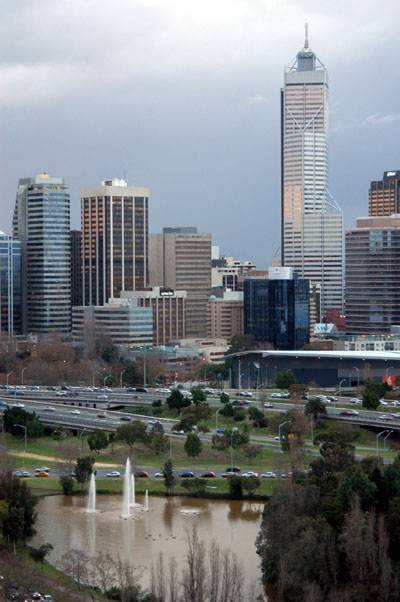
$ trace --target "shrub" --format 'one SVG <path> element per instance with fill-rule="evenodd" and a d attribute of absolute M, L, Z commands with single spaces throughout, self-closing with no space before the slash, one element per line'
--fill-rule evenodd
<path fill-rule="evenodd" d="M 234 420 L 240 422 L 245 420 L 246 418 L 246 411 L 242 409 L 238 410 L 234 413 Z"/>
<path fill-rule="evenodd" d="M 74 480 L 72 476 L 60 476 L 59 481 L 65 495 L 71 495 L 73 492 L 74 484 Z"/>

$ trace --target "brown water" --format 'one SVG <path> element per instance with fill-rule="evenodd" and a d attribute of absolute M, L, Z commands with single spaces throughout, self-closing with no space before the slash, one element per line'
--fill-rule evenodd
<path fill-rule="evenodd" d="M 222 548 L 228 548 L 237 554 L 244 571 L 246 582 L 260 579 L 259 560 L 255 550 L 255 541 L 259 528 L 263 504 L 254 502 L 215 500 L 181 497 L 149 497 L 149 511 L 145 512 L 140 509 L 131 509 L 136 518 L 125 520 L 120 518 L 122 511 L 122 495 L 97 495 L 97 508 L 102 512 L 92 515 L 84 514 L 87 498 L 74 496 L 54 496 L 42 498 L 38 506 L 37 534 L 31 544 L 36 547 L 47 541 L 55 548 L 47 559 L 55 565 L 69 548 L 78 548 L 83 550 L 92 557 L 102 550 L 143 568 L 143 586 L 147 585 L 146 571 L 156 559 L 160 551 L 166 560 L 174 555 L 180 567 L 184 566 L 186 549 L 186 529 L 194 524 L 198 527 L 199 536 L 208 543 L 214 538 Z M 137 503 L 144 504 L 143 496 L 137 495 Z M 182 510 L 197 512 L 197 514 L 183 514 Z"/>

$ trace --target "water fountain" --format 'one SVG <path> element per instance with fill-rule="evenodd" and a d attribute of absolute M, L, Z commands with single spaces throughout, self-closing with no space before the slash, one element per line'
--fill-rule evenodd
<path fill-rule="evenodd" d="M 96 509 L 96 485 L 95 476 L 93 472 L 92 472 L 90 480 L 87 506 L 85 512 L 89 514 L 93 514 L 98 512 Z"/>
<path fill-rule="evenodd" d="M 121 517 L 125 519 L 129 518 L 133 518 L 135 516 L 131 512 L 131 507 L 140 507 L 140 504 L 135 503 L 135 487 L 134 474 L 133 474 L 129 458 L 127 458 L 126 462 L 124 478 L 123 485 L 123 511 Z"/>
<path fill-rule="evenodd" d="M 149 510 L 149 505 L 148 490 L 146 490 L 145 493 L 145 500 L 144 509 L 147 513 Z"/>

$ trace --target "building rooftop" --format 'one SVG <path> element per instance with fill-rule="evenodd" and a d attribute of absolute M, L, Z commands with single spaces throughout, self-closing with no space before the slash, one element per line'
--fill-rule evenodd
<path fill-rule="evenodd" d="M 351 351 L 337 350 L 325 351 L 313 350 L 291 351 L 259 350 L 253 350 L 249 351 L 241 352 L 226 356 L 229 358 L 247 355 L 250 354 L 260 354 L 264 357 L 285 357 L 283 356 L 299 358 L 336 359 L 352 359 L 373 360 L 396 361 L 400 361 L 400 352 L 392 351 Z"/>

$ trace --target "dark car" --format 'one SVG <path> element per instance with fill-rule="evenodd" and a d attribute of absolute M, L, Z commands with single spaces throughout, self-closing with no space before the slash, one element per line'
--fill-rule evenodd
<path fill-rule="evenodd" d="M 211 471 L 206 471 L 199 476 L 202 478 L 214 478 L 216 477 L 216 473 Z"/>
<path fill-rule="evenodd" d="M 346 410 L 341 412 L 340 411 L 340 416 L 357 416 L 360 414 L 357 411 L 353 410 Z"/>
<path fill-rule="evenodd" d="M 179 475 L 181 479 L 182 478 L 190 478 L 195 477 L 195 476 L 194 472 L 187 471 L 185 472 L 184 472 Z"/>
<path fill-rule="evenodd" d="M 143 387 L 136 387 L 136 392 L 148 393 L 146 392 L 148 392 L 147 388 Z"/>
<path fill-rule="evenodd" d="M 123 421 L 131 421 L 131 418 L 128 416 L 121 416 L 120 420 Z"/>
<path fill-rule="evenodd" d="M 237 473 L 240 472 L 241 468 L 238 466 L 235 466 L 227 468 L 225 472 L 233 473 Z"/>
<path fill-rule="evenodd" d="M 144 477 L 149 477 L 149 473 L 146 471 L 139 471 L 135 472 L 135 477 L 139 478 Z"/>
<path fill-rule="evenodd" d="M 219 428 L 215 431 L 219 434 L 224 434 L 226 431 L 226 429 L 224 428 Z"/>
<path fill-rule="evenodd" d="M 244 405 L 245 403 L 245 401 L 243 400 L 236 400 L 238 399 L 231 401 L 232 405 L 238 406 L 239 405 Z"/>

